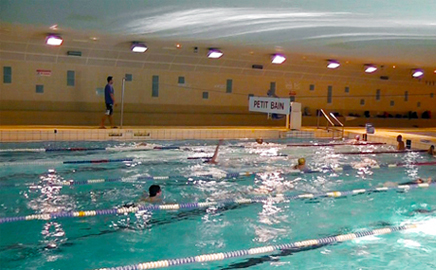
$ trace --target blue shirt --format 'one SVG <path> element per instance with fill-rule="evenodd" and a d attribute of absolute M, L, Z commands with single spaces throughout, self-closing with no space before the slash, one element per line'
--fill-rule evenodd
<path fill-rule="evenodd" d="M 110 94 L 114 94 L 114 91 L 113 86 L 108 83 L 105 87 L 105 100 L 106 104 L 113 104 L 113 102 L 112 98 Z"/>

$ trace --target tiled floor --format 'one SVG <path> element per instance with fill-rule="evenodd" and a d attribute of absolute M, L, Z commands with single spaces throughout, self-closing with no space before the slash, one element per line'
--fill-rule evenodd
<path fill-rule="evenodd" d="M 322 138 L 331 139 L 340 138 L 343 132 L 329 132 L 311 127 L 304 127 L 300 130 L 287 131 L 283 128 L 259 127 L 144 127 L 126 127 L 122 129 L 98 129 L 94 127 L 74 126 L 0 126 L 0 142 L 52 141 L 72 141 L 83 140 L 87 141 L 120 140 L 171 140 L 194 139 L 215 139 L 262 138 L 266 139 L 292 137 L 305 138 Z M 412 149 L 428 149 L 432 144 L 436 146 L 436 128 L 377 128 L 374 134 L 368 134 L 368 141 L 379 142 L 396 145 L 396 136 L 401 133 L 406 144 L 409 139 Z M 345 128 L 344 135 L 347 138 L 354 138 L 355 135 L 365 133 L 365 128 Z"/>

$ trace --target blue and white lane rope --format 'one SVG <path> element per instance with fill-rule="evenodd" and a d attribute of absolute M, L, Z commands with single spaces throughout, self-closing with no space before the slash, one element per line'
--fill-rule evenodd
<path fill-rule="evenodd" d="M 82 147 L 68 148 L 32 148 L 10 149 L 0 149 L 0 152 L 67 152 L 90 151 L 129 151 L 160 150 L 179 150 L 181 147 L 173 146 L 157 146 L 153 147 L 134 146 L 130 147 L 94 147 L 86 148 Z"/>
<path fill-rule="evenodd" d="M 418 228 L 417 222 L 400 226 L 391 226 L 373 230 L 364 230 L 354 233 L 332 236 L 316 239 L 307 240 L 288 243 L 275 245 L 265 246 L 226 252 L 206 254 L 188 257 L 140 263 L 126 266 L 103 268 L 99 268 L 99 270 L 138 270 L 162 268 L 173 266 L 177 266 L 196 263 L 202 263 L 214 261 L 219 261 L 234 258 L 263 254 L 269 254 L 276 251 L 315 246 L 347 241 L 368 236 L 388 234 L 394 232 L 404 231 L 406 230 Z"/>
<path fill-rule="evenodd" d="M 146 205 L 98 210 L 71 211 L 55 212 L 48 214 L 34 214 L 25 216 L 9 217 L 0 218 L 0 224 L 5 223 L 21 221 L 38 220 L 48 220 L 60 218 L 70 218 L 85 217 L 107 215 L 113 215 L 129 213 L 136 213 L 139 211 L 150 211 L 190 209 L 201 209 L 213 206 L 217 206 L 239 204 L 246 204 L 261 203 L 271 201 L 279 203 L 299 199 L 310 199 L 326 197 L 340 197 L 375 192 L 384 192 L 390 190 L 406 190 L 418 188 L 426 188 L 436 186 L 436 182 L 430 183 L 403 185 L 399 185 L 395 187 L 380 187 L 372 189 L 358 189 L 346 191 L 334 191 L 322 193 L 309 193 L 297 195 L 287 195 L 279 194 L 274 197 L 260 196 L 252 198 L 230 199 L 219 201 L 201 202 L 174 204 L 164 204 Z"/>
<path fill-rule="evenodd" d="M 109 163 L 124 162 L 141 161 L 136 159 L 130 158 L 124 158 L 122 159 L 111 159 L 91 160 L 87 160 L 65 161 L 41 161 L 19 162 L 6 162 L 0 163 L 0 166 L 8 166 L 27 165 L 57 165 L 78 164 L 94 164 Z"/>

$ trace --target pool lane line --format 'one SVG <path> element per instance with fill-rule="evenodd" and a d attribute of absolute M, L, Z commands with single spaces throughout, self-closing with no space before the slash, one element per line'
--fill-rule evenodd
<path fill-rule="evenodd" d="M 228 173 L 222 177 L 217 177 L 211 174 L 192 176 L 173 175 L 165 176 L 141 176 L 134 178 L 129 177 L 125 178 L 91 179 L 79 181 L 73 180 L 66 180 L 52 183 L 53 186 L 59 185 L 66 186 L 85 185 L 115 182 L 135 183 L 135 181 L 142 181 L 140 180 L 149 181 L 160 180 L 181 179 L 200 178 L 202 177 L 212 179 L 218 179 L 233 178 L 246 177 L 269 172 L 234 172 L 232 173 Z M 407 166 L 425 166 L 436 165 L 436 162 L 418 162 L 416 163 L 405 163 L 387 164 L 383 164 L 371 167 L 370 165 L 366 167 L 370 169 L 391 168 L 399 168 Z M 288 175 L 299 175 L 309 173 L 322 173 L 323 171 L 314 170 L 305 172 L 298 170 L 292 170 L 285 173 L 280 173 L 281 176 Z M 333 168 L 323 168 L 326 170 L 330 170 L 333 172 L 341 172 L 343 171 L 356 170 L 349 165 L 345 166 L 332 169 Z M 23 185 L 15 184 L 0 184 L 0 188 L 9 187 L 17 187 Z M 34 186 L 38 184 L 33 183 L 25 186 Z M 52 163 L 48 163 L 48 164 L 52 165 Z"/>
<path fill-rule="evenodd" d="M 79 164 L 97 164 L 106 163 L 127 162 L 131 162 L 136 160 L 138 159 L 129 158 L 125 158 L 123 159 L 109 159 L 91 160 L 87 160 L 65 161 L 45 161 L 23 162 L 6 162 L 0 163 L 0 166 L 8 166 L 27 165 L 58 165 Z"/>
<path fill-rule="evenodd" d="M 31 149 L 33 148 L 11 149 L 0 149 L 0 152 L 69 152 L 90 151 L 129 151 L 136 150 L 140 151 L 147 150 L 177 150 L 181 149 L 180 147 L 172 146 L 156 146 L 152 148 L 137 146 L 139 147 L 103 147 L 87 148 L 83 147 L 61 148 L 37 148 Z"/>
<path fill-rule="evenodd" d="M 301 199 L 309 199 L 330 197 L 334 197 L 334 198 L 367 193 L 380 192 L 384 192 L 390 190 L 401 190 L 401 191 L 420 188 L 427 188 L 436 186 L 436 182 L 430 183 L 414 184 L 404 185 L 400 185 L 393 187 L 379 187 L 371 189 L 357 189 L 345 191 L 333 191 L 322 193 L 308 193 L 297 195 L 290 195 L 278 194 L 274 197 L 263 196 L 259 196 L 251 198 L 231 199 L 223 200 L 219 201 L 201 202 L 174 204 L 152 204 L 129 207 L 116 208 L 96 210 L 68 211 L 55 212 L 48 214 L 34 214 L 25 216 L 7 217 L 0 218 L 0 224 L 13 222 L 35 220 L 50 220 L 60 218 L 74 218 L 107 215 L 114 215 L 130 213 L 136 213 L 140 211 L 169 211 L 193 209 L 202 209 L 212 206 L 219 207 L 223 205 L 244 204 L 265 203 L 263 202 L 273 201 L 277 203 Z"/>
<path fill-rule="evenodd" d="M 392 226 L 371 230 L 364 230 L 354 233 L 330 236 L 322 238 L 306 240 L 288 243 L 265 246 L 226 252 L 205 254 L 194 256 L 181 258 L 147 262 L 123 266 L 103 268 L 99 268 L 98 270 L 137 270 L 163 268 L 182 265 L 215 261 L 219 261 L 241 257 L 263 254 L 269 254 L 273 252 L 278 251 L 299 248 L 303 248 L 320 245 L 323 245 L 347 241 L 370 236 L 389 234 L 393 232 L 405 231 L 406 230 L 418 228 L 418 223 L 412 223 L 400 226 Z"/>
<path fill-rule="evenodd" d="M 335 146 L 342 146 L 346 145 L 355 146 L 377 145 L 383 145 L 386 143 L 376 142 L 370 142 L 366 143 L 354 143 L 356 144 L 350 143 L 333 143 L 315 144 L 317 143 L 311 144 L 291 144 L 285 145 L 288 147 L 315 147 L 330 146 L 334 147 Z"/>
<path fill-rule="evenodd" d="M 429 151 L 427 150 L 410 150 L 402 151 L 395 150 L 391 151 L 385 151 L 367 152 L 362 152 L 364 151 L 358 152 L 339 152 L 334 154 L 349 155 L 368 155 L 375 154 L 373 155 L 380 154 L 397 154 L 416 153 L 423 153 Z"/>

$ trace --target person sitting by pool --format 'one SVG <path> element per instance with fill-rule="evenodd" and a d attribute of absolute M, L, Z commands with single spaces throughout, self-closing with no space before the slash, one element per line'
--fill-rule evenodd
<path fill-rule="evenodd" d="M 305 158 L 299 158 L 298 160 L 298 164 L 293 167 L 295 169 L 297 169 L 305 172 L 310 170 L 307 168 Z"/>
<path fill-rule="evenodd" d="M 141 202 L 156 203 L 162 203 L 162 193 L 161 189 L 159 185 L 151 185 L 149 188 L 149 195 L 147 196 L 143 196 L 140 200 Z"/>
<path fill-rule="evenodd" d="M 397 140 L 398 143 L 397 148 L 398 151 L 404 151 L 405 149 L 405 145 L 402 139 L 402 135 L 398 135 L 396 140 Z"/>
<path fill-rule="evenodd" d="M 427 152 L 429 154 L 433 156 L 435 156 L 436 155 L 435 150 L 435 149 L 434 145 L 431 145 Z"/>
<path fill-rule="evenodd" d="M 205 160 L 204 163 L 213 164 L 217 164 L 217 161 L 216 160 L 218 156 L 219 147 L 223 142 L 222 138 L 218 143 L 215 150 L 214 155 L 212 157 Z"/>
<path fill-rule="evenodd" d="M 384 183 L 383 186 L 386 187 L 396 187 L 400 185 L 413 185 L 426 183 L 431 184 L 432 182 L 432 180 L 430 176 L 426 181 L 421 178 L 416 179 L 416 180 L 400 183 L 391 182 L 389 181 Z"/>

